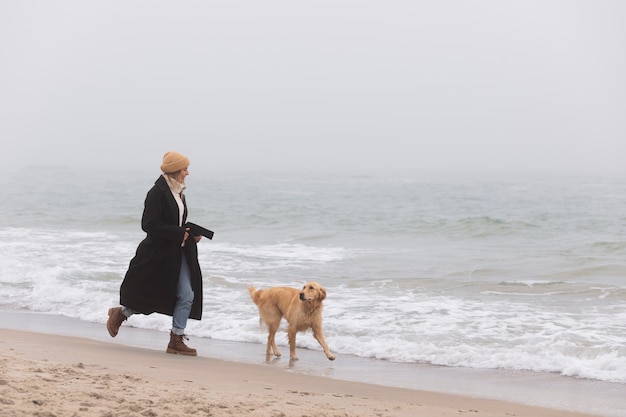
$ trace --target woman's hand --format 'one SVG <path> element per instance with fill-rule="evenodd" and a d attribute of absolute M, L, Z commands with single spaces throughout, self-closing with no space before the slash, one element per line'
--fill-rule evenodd
<path fill-rule="evenodd" d="M 189 238 L 190 234 L 189 235 L 190 228 L 186 228 L 185 231 L 183 239 L 183 243 L 184 242 Z M 202 238 L 201 234 L 197 236 L 194 236 L 194 239 L 197 244 Z"/>

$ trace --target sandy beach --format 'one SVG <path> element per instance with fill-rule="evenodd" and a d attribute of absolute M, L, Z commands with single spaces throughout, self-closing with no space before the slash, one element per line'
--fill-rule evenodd
<path fill-rule="evenodd" d="M 591 415 L 531 406 L 510 402 L 345 381 L 294 372 L 268 365 L 233 362 L 209 357 L 185 357 L 167 354 L 162 351 L 85 338 L 6 329 L 0 329 L 0 404 L 2 417 L 41 416 L 217 416 L 358 416 L 367 417 L 464 416 L 569 417 Z"/>

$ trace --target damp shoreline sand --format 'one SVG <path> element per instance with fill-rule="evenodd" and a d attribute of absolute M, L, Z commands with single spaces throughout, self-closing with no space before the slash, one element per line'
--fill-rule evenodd
<path fill-rule="evenodd" d="M 513 402 L 348 381 L 290 371 L 281 367 L 230 361 L 203 356 L 189 357 L 167 354 L 159 350 L 77 337 L 0 328 L 0 401 L 4 416 L 175 416 L 292 416 L 433 417 L 470 415 L 480 417 L 511 416 L 575 417 L 594 415 L 564 410 L 545 408 Z"/>

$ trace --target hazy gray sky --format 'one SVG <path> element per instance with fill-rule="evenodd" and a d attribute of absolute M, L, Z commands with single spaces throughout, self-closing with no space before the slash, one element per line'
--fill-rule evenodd
<path fill-rule="evenodd" d="M 59 1 L 0 0 L 0 135 L 3 146 L 3 166 L 18 169 L 40 164 L 98 167 L 156 169 L 164 151 L 174 149 L 191 156 L 191 172 L 309 170 L 365 174 L 389 171 L 492 172 L 626 173 L 626 0 L 459 1 L 379 0 L 157 1 L 153 0 Z"/>

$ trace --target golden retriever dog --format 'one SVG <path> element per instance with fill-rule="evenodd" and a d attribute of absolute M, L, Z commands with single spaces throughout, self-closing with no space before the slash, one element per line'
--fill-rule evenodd
<path fill-rule="evenodd" d="M 252 285 L 248 288 L 251 298 L 258 308 L 261 322 L 266 324 L 269 332 L 266 351 L 268 357 L 272 354 L 278 357 L 282 356 L 275 343 L 275 335 L 278 330 L 283 317 L 287 320 L 288 324 L 287 332 L 290 350 L 290 361 L 298 360 L 296 353 L 296 334 L 311 329 L 315 338 L 323 349 L 329 360 L 335 360 L 335 356 L 331 352 L 325 340 L 322 327 L 322 302 L 326 297 L 326 290 L 318 282 L 307 282 L 301 290 L 285 287 L 274 287 L 264 290 L 256 290 Z"/>

